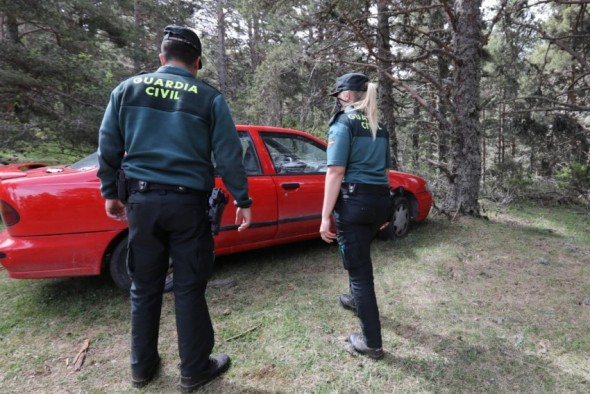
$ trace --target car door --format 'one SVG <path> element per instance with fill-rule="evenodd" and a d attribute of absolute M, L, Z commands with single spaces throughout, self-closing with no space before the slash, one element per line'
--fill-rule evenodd
<path fill-rule="evenodd" d="M 260 131 L 259 134 L 270 157 L 275 173 L 273 177 L 277 197 L 278 211 L 278 225 L 277 238 L 294 237 L 306 238 L 317 235 L 320 226 L 321 214 L 326 167 L 326 155 L 324 146 L 303 133 L 270 131 Z"/>
<path fill-rule="evenodd" d="M 251 226 L 246 231 L 238 232 L 235 222 L 236 208 L 233 203 L 233 197 L 228 193 L 230 200 L 223 214 L 220 234 L 215 237 L 216 253 L 220 255 L 250 249 L 261 246 L 265 246 L 275 240 L 277 229 L 277 198 L 275 185 L 271 175 L 263 173 L 261 163 L 257 149 L 248 130 L 239 130 L 238 132 L 243 150 L 243 162 L 248 178 L 249 194 L 253 201 Z M 223 184 L 221 178 L 216 176 L 216 187 L 222 187 L 227 193 L 227 189 Z"/>

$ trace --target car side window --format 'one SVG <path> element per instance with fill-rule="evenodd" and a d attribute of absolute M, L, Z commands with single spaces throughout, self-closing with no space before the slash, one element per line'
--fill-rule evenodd
<path fill-rule="evenodd" d="M 242 158 L 245 171 L 247 176 L 254 175 L 258 175 L 262 174 L 260 163 L 252 140 L 249 133 L 242 131 L 238 131 L 239 136 L 242 148 Z M 219 176 L 215 160 L 213 153 L 211 156 L 211 160 L 214 167 L 214 172 L 215 176 Z"/>
<path fill-rule="evenodd" d="M 298 135 L 267 132 L 261 132 L 260 134 L 267 150 L 271 158 L 276 172 L 280 174 L 288 174 L 325 173 L 327 169 L 325 148 L 311 139 Z"/>
<path fill-rule="evenodd" d="M 247 175 L 261 175 L 261 168 L 259 160 L 252 140 L 247 132 L 239 132 L 239 135 L 242 146 L 242 159 L 245 171 Z"/>

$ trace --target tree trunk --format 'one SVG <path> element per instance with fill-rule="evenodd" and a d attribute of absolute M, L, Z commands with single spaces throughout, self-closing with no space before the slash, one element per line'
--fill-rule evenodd
<path fill-rule="evenodd" d="M 482 172 L 481 170 L 482 178 L 482 184 L 485 184 L 486 180 L 486 162 L 487 158 L 486 156 L 487 152 L 486 141 L 486 136 L 484 132 L 484 135 L 482 139 L 482 148 L 481 146 L 482 152 L 482 161 L 481 159 L 482 167 Z M 485 110 L 482 109 L 482 118 L 485 123 L 486 117 Z"/>
<path fill-rule="evenodd" d="M 501 103 L 498 107 L 498 128 L 497 151 L 497 163 L 500 164 L 504 162 L 505 156 L 505 145 L 504 130 L 505 108 L 505 104 Z M 503 99 L 505 99 L 505 94 L 503 94 Z"/>
<path fill-rule="evenodd" d="M 134 24 L 136 31 L 139 36 L 139 41 L 136 45 L 135 53 L 133 54 L 134 68 L 136 73 L 140 72 L 142 68 L 142 63 L 140 59 L 139 52 L 139 48 L 145 48 L 144 35 L 142 29 L 144 24 L 143 15 L 142 4 L 142 0 L 134 0 Z"/>
<path fill-rule="evenodd" d="M 228 94 L 227 89 L 227 58 L 225 48 L 225 13 L 223 9 L 224 1 L 222 0 L 218 0 L 217 5 L 217 42 L 218 62 L 217 66 L 218 72 L 218 77 L 219 87 L 221 92 L 227 95 Z"/>
<path fill-rule="evenodd" d="M 248 34 L 248 43 L 250 51 L 251 70 L 252 74 L 255 74 L 261 60 L 260 51 L 260 26 L 258 16 L 259 15 L 255 14 L 249 19 Z"/>
<path fill-rule="evenodd" d="M 438 125 L 437 134 L 438 140 L 437 145 L 439 162 L 446 163 L 450 161 L 450 156 L 449 158 L 451 136 L 448 126 L 440 121 L 437 121 Z M 446 87 L 450 78 L 450 66 L 448 57 L 444 56 L 438 56 L 436 60 L 438 76 L 438 82 L 441 87 Z M 444 90 L 435 95 L 435 100 L 439 112 L 446 118 L 450 112 L 446 94 L 448 89 L 444 88 Z M 444 31 L 445 27 L 445 22 L 443 16 L 440 11 L 435 10 L 432 17 L 431 26 L 431 31 Z M 436 43 L 437 47 L 442 51 L 445 51 L 441 41 Z"/>
<path fill-rule="evenodd" d="M 452 95 L 452 101 L 455 107 L 456 119 L 453 126 L 453 134 L 451 152 L 452 158 L 451 167 L 453 176 L 450 182 L 450 191 L 443 203 L 443 209 L 449 212 L 460 212 L 464 214 L 480 216 L 480 207 L 478 202 L 481 174 L 481 160 L 480 145 L 481 135 L 479 115 L 479 102 L 481 71 L 481 50 L 482 42 L 481 29 L 482 25 L 480 8 L 482 0 L 455 0 L 454 7 L 456 19 L 456 26 L 453 39 L 455 54 L 457 58 L 453 76 L 455 88 Z"/>
<path fill-rule="evenodd" d="M 15 17 L 11 15 L 6 15 L 4 21 L 6 35 L 5 33 L 5 40 L 13 44 L 20 44 L 20 39 L 18 31 L 18 25 L 17 21 Z"/>
<path fill-rule="evenodd" d="M 412 163 L 414 167 L 418 167 L 420 158 L 420 138 L 419 140 L 420 135 L 419 122 L 416 122 L 412 130 Z M 420 119 L 420 111 L 421 107 L 415 103 L 413 113 L 415 121 L 416 120 Z"/>
<path fill-rule="evenodd" d="M 380 72 L 378 77 L 379 85 L 379 109 L 382 115 L 383 122 L 389 132 L 390 140 L 390 147 L 393 169 L 399 169 L 398 154 L 398 146 L 395 128 L 395 121 L 394 110 L 395 102 L 392 94 L 393 90 L 393 82 L 384 72 Z M 392 68 L 391 57 L 391 48 L 389 40 L 390 34 L 388 0 L 378 0 L 377 5 L 378 19 L 376 44 L 379 57 L 378 61 L 379 69 L 390 73 Z"/>

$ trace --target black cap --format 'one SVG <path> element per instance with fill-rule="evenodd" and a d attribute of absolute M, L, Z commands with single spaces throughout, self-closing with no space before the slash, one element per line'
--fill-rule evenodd
<path fill-rule="evenodd" d="M 170 40 L 179 41 L 189 46 L 194 49 L 200 58 L 202 52 L 200 39 L 196 33 L 192 29 L 180 26 L 174 25 L 169 25 L 165 27 L 163 41 Z M 199 61 L 199 69 L 203 68 L 202 67 L 202 61 Z"/>
<path fill-rule="evenodd" d="M 366 91 L 367 89 L 366 83 L 369 81 L 368 77 L 363 74 L 359 73 L 347 73 L 337 78 L 335 86 L 335 91 L 329 94 L 331 96 L 335 96 L 339 93 L 343 91 Z"/>

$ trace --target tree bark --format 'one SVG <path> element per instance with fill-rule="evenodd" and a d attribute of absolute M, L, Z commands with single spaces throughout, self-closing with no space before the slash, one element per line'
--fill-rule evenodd
<path fill-rule="evenodd" d="M 420 155 L 420 133 L 419 122 L 416 122 L 412 130 L 412 163 L 415 168 L 419 165 Z M 419 121 L 420 117 L 420 111 L 421 107 L 415 103 L 413 111 L 414 119 Z"/>
<path fill-rule="evenodd" d="M 443 90 L 434 95 L 433 99 L 436 103 L 438 110 L 446 119 L 450 112 L 448 101 L 448 94 L 450 93 L 447 87 L 450 76 L 450 69 L 449 58 L 445 56 L 437 56 L 436 63 L 438 75 L 438 80 L 439 86 L 443 87 Z M 449 162 L 450 144 L 451 139 L 449 126 L 442 122 L 438 121 L 437 137 L 438 157 L 440 162 Z M 431 30 L 443 32 L 445 29 L 445 22 L 440 10 L 435 10 L 432 15 Z M 440 51 L 444 51 L 442 36 L 440 42 L 435 43 Z"/>
<path fill-rule="evenodd" d="M 250 51 L 251 72 L 254 74 L 260 64 L 261 59 L 260 52 L 260 25 L 257 13 L 255 13 L 248 21 L 248 43 Z"/>
<path fill-rule="evenodd" d="M 218 0 L 217 5 L 217 42 L 218 62 L 217 66 L 219 87 L 221 92 L 227 95 L 227 84 L 228 80 L 227 75 L 227 58 L 225 48 L 225 34 L 226 30 L 225 21 L 225 13 L 223 9 L 224 4 L 224 0 Z"/>
<path fill-rule="evenodd" d="M 452 95 L 452 101 L 455 107 L 456 120 L 453 125 L 453 134 L 451 150 L 452 159 L 451 168 L 453 176 L 450 181 L 450 191 L 443 203 L 443 209 L 450 212 L 460 212 L 464 214 L 480 216 L 479 196 L 481 173 L 481 155 L 480 151 L 481 129 L 479 115 L 481 69 L 482 25 L 480 6 L 482 0 L 455 0 L 454 7 L 456 26 L 453 39 L 455 54 L 457 59 L 453 75 L 455 88 Z"/>
<path fill-rule="evenodd" d="M 6 29 L 5 31 L 6 33 L 4 38 L 9 42 L 13 44 L 20 44 L 20 39 L 18 31 L 18 23 L 15 17 L 11 15 L 6 15 L 4 20 L 4 24 Z"/>
<path fill-rule="evenodd" d="M 142 63 L 138 54 L 139 48 L 145 48 L 144 35 L 142 29 L 144 24 L 143 15 L 142 4 L 142 0 L 134 0 L 134 25 L 138 35 L 139 35 L 139 42 L 135 49 L 134 55 L 133 53 L 134 69 L 136 73 L 140 72 L 142 67 Z"/>
<path fill-rule="evenodd" d="M 393 82 L 383 71 L 390 73 L 392 68 L 391 55 L 389 16 L 389 0 L 377 0 L 377 6 L 378 20 L 376 41 L 377 51 L 379 57 L 377 61 L 380 70 L 378 78 L 379 84 L 379 109 L 382 115 L 383 122 L 389 132 L 390 140 L 390 147 L 393 169 L 399 169 L 398 154 L 398 145 L 395 127 L 395 121 L 394 110 L 395 102 L 393 96 Z"/>

